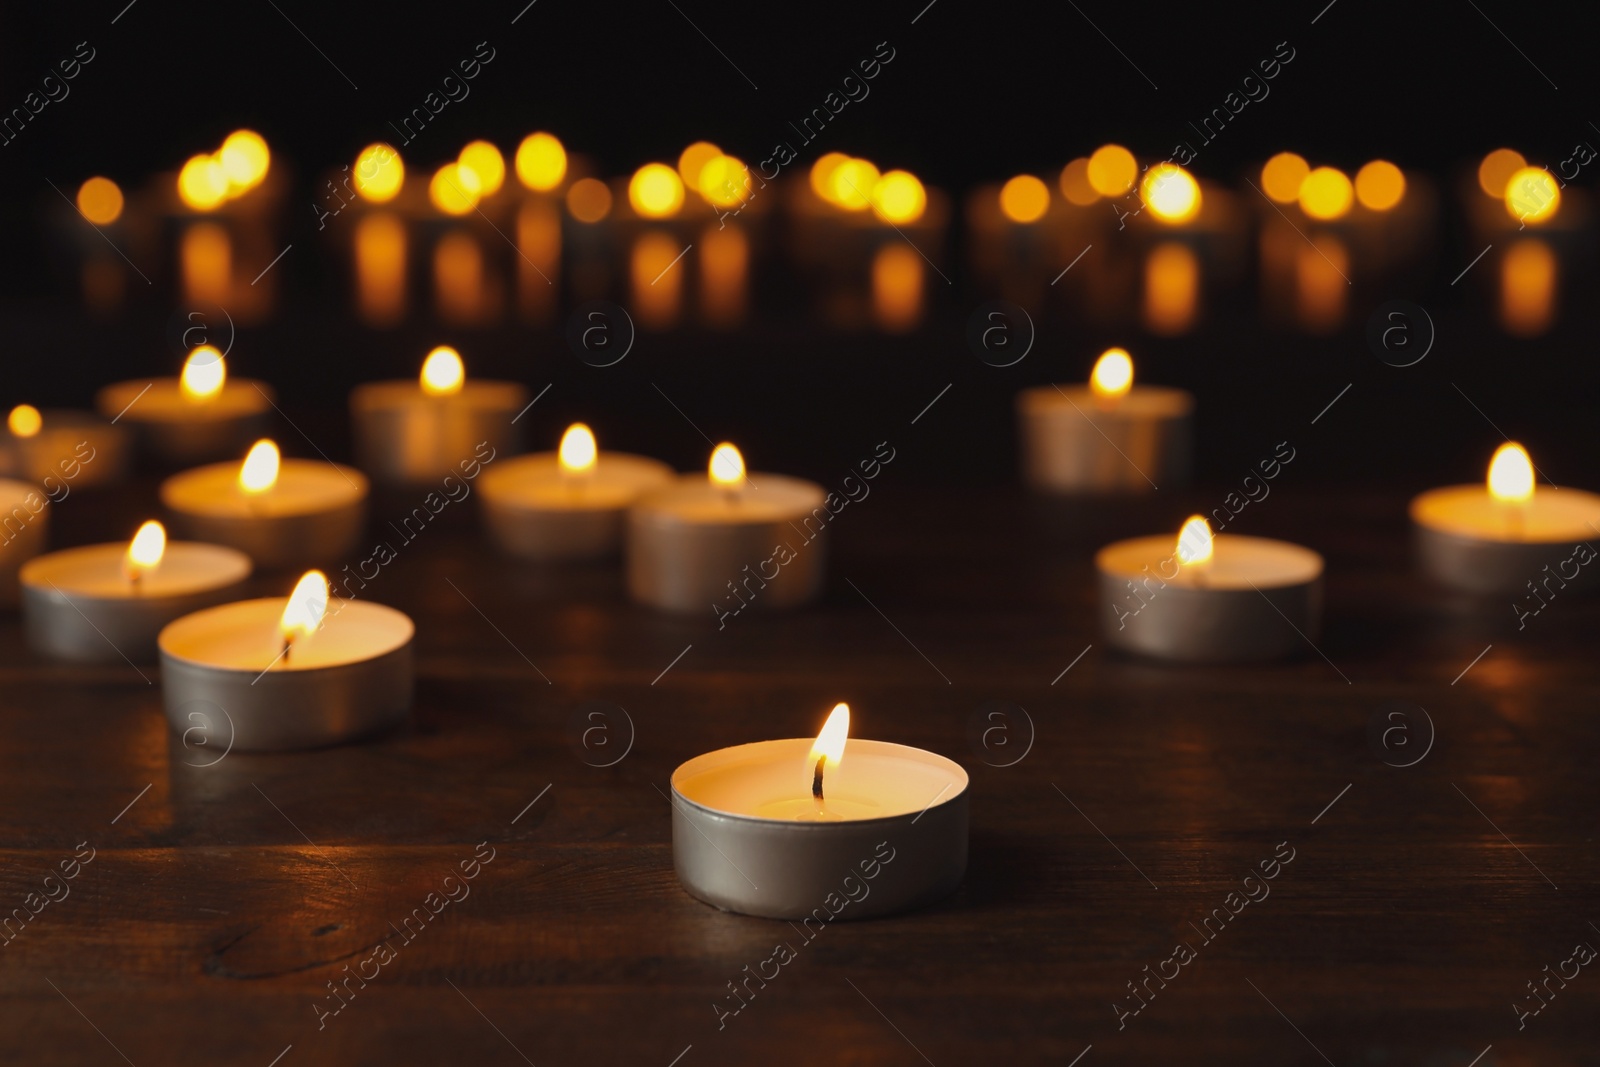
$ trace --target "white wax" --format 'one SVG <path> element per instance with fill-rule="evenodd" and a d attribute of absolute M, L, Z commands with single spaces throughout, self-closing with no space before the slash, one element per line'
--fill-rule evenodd
<path fill-rule="evenodd" d="M 1600 535 L 1600 496 L 1583 490 L 1538 486 L 1530 500 L 1523 504 L 1507 504 L 1494 499 L 1484 484 L 1452 486 L 1431 490 L 1414 498 L 1409 509 L 1415 523 L 1438 532 L 1485 541 L 1552 543 L 1587 541 Z"/>
<path fill-rule="evenodd" d="M 162 654 L 197 666 L 256 673 L 270 668 L 274 673 L 311 671 L 372 660 L 401 648 L 413 638 L 414 624 L 408 616 L 392 608 L 364 601 L 329 600 L 325 621 L 318 631 L 295 642 L 289 656 L 278 658 L 283 646 L 279 622 L 288 601 L 284 598 L 264 598 L 226 604 L 190 614 L 168 625 L 159 636 Z"/>
<path fill-rule="evenodd" d="M 351 396 L 352 406 L 358 411 L 370 411 L 375 413 L 451 411 L 516 412 L 520 403 L 525 403 L 526 390 L 520 383 L 468 378 L 457 393 L 439 396 L 427 394 L 415 378 L 365 383 L 357 386 Z"/>
<path fill-rule="evenodd" d="M 733 491 L 714 485 L 706 475 L 683 475 L 671 483 L 642 497 L 636 505 L 637 510 L 654 518 L 698 525 L 719 526 L 801 520 L 823 505 L 827 494 L 813 482 L 758 471 L 749 475 L 743 487 Z"/>
<path fill-rule="evenodd" d="M 258 416 L 272 408 L 272 390 L 263 383 L 247 379 L 227 379 L 218 393 L 206 399 L 193 399 L 183 394 L 179 378 L 159 378 L 152 381 L 124 381 L 107 386 L 97 395 L 97 408 L 109 418 L 118 417 L 136 423 L 161 423 L 174 424 L 220 421 Z"/>
<path fill-rule="evenodd" d="M 809 758 L 813 739 L 784 739 L 734 746 L 702 755 L 681 765 L 672 776 L 672 786 L 686 800 L 719 813 L 772 822 L 819 821 L 847 823 L 919 813 L 937 802 L 948 802 L 966 791 L 968 774 L 954 761 L 927 751 L 886 742 L 850 739 L 847 743 L 841 763 L 828 769 L 824 778 L 824 798 L 819 809 L 810 792 L 816 760 Z"/>
<path fill-rule="evenodd" d="M 33 587 L 52 587 L 72 599 L 113 600 L 152 600 L 180 597 L 226 587 L 243 581 L 250 575 L 251 561 L 242 553 L 226 547 L 194 542 L 168 542 L 160 564 L 133 583 L 122 572 L 127 549 L 126 543 L 99 544 L 62 550 L 38 557 L 23 567 L 22 582 Z"/>
<path fill-rule="evenodd" d="M 242 519 L 283 517 L 315 514 L 349 507 L 367 497 L 366 476 L 352 469 L 320 461 L 282 459 L 277 483 L 262 493 L 246 494 L 239 484 L 240 462 L 227 462 L 207 465 L 177 474 L 163 482 L 160 492 L 162 503 L 174 512 L 212 517 Z"/>
<path fill-rule="evenodd" d="M 1212 560 L 1203 570 L 1179 565 L 1176 558 L 1176 535 L 1160 535 L 1121 541 L 1104 547 L 1096 554 L 1096 567 L 1102 572 L 1133 581 L 1152 575 L 1165 582 L 1203 589 L 1228 590 L 1266 589 L 1304 585 L 1316 580 L 1323 572 L 1323 557 L 1311 550 L 1285 541 L 1240 535 L 1219 534 L 1214 536 Z"/>
<path fill-rule="evenodd" d="M 556 451 L 502 459 L 482 472 L 479 488 L 485 498 L 500 506 L 529 511 L 607 511 L 625 508 L 646 492 L 671 481 L 671 469 L 656 460 L 624 453 L 600 452 L 592 469 L 580 475 L 570 475 L 562 469 Z"/>
<path fill-rule="evenodd" d="M 1079 412 L 1093 419 L 1113 419 L 1120 418 L 1132 420 L 1174 418 L 1187 415 L 1195 405 L 1193 395 L 1184 390 L 1165 387 L 1136 385 L 1116 401 L 1108 401 L 1105 408 L 1088 385 L 1060 385 L 1034 388 L 1024 392 L 1024 404 L 1042 414 L 1057 411 Z"/>

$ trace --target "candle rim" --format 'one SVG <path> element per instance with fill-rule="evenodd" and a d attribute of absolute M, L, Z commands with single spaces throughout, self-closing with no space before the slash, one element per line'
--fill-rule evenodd
<path fill-rule="evenodd" d="M 1555 506 L 1572 503 L 1585 503 L 1600 513 L 1600 494 L 1582 488 L 1544 485 L 1527 501 L 1521 504 L 1505 503 L 1494 499 L 1483 481 L 1436 487 L 1423 491 L 1412 498 L 1408 505 L 1407 514 L 1412 523 L 1433 533 L 1465 541 L 1501 544 L 1516 544 L 1551 547 L 1568 545 L 1575 540 L 1590 540 L 1594 535 L 1594 530 L 1575 525 L 1560 536 L 1544 537 L 1526 530 L 1516 539 L 1485 536 L 1435 521 L 1429 510 L 1455 497 L 1470 500 L 1487 500 L 1491 506 L 1503 508 L 1523 508 L 1531 512 L 1541 512 Z"/>
<path fill-rule="evenodd" d="M 197 586 L 182 592 L 107 596 L 75 590 L 55 575 L 49 579 L 56 587 L 34 580 L 39 572 L 92 557 L 97 561 L 102 555 L 116 562 L 127 552 L 128 542 L 107 542 L 63 548 L 36 556 L 24 562 L 18 571 L 18 582 L 57 598 L 83 604 L 124 604 L 131 601 L 172 600 L 207 593 L 241 584 L 249 578 L 254 569 L 253 560 L 245 553 L 233 547 L 200 541 L 169 539 L 165 546 L 163 563 L 181 554 L 209 555 L 217 561 L 232 564 L 234 573 L 219 581 Z"/>
<path fill-rule="evenodd" d="M 270 684 L 276 679 L 307 676 L 364 667 L 375 661 L 408 651 L 415 640 L 416 626 L 410 616 L 396 608 L 368 600 L 351 600 L 331 595 L 323 626 L 348 611 L 402 624 L 401 637 L 387 643 L 380 650 L 346 662 L 306 665 L 290 662 L 285 669 L 264 670 L 259 667 L 232 667 L 202 660 L 172 649 L 171 642 L 186 636 L 189 629 L 204 629 L 211 618 L 244 605 L 271 605 L 272 639 L 277 640 L 276 622 L 287 600 L 287 596 L 251 598 L 208 607 L 181 617 L 162 628 L 157 639 L 160 656 L 191 669 L 212 672 L 220 676 L 257 678 L 260 684 Z"/>

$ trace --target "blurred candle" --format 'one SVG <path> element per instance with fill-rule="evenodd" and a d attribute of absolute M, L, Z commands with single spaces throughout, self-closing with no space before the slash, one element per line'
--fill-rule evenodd
<path fill-rule="evenodd" d="M 1502 326 L 1507 332 L 1522 336 L 1534 336 L 1546 331 L 1554 318 L 1558 265 L 1554 254 L 1545 242 L 1536 238 L 1526 238 L 1512 244 L 1501 261 L 1500 292 L 1500 315 Z"/>
<path fill-rule="evenodd" d="M 887 243 L 878 249 L 872 264 L 872 285 L 874 317 L 880 328 L 888 332 L 903 332 L 914 328 L 921 318 L 924 286 L 924 264 L 919 254 L 904 243 Z"/>
<path fill-rule="evenodd" d="M 231 239 L 223 226 L 210 222 L 198 222 L 187 227 L 182 235 L 180 255 L 184 290 L 187 300 L 198 303 L 226 304 L 229 299 L 232 265 Z"/>
<path fill-rule="evenodd" d="M 1334 236 L 1320 235 L 1298 245 L 1295 256 L 1295 305 L 1298 319 L 1303 328 L 1311 332 L 1328 332 L 1337 328 L 1345 315 L 1349 286 L 1346 276 L 1349 268 L 1349 258 L 1343 242 Z"/>
<path fill-rule="evenodd" d="M 404 314 L 406 263 L 406 235 L 403 223 L 393 212 L 377 211 L 360 218 L 356 228 L 355 248 L 357 295 L 361 315 L 372 326 L 393 326 Z"/>
<path fill-rule="evenodd" d="M 436 303 L 441 319 L 458 324 L 475 324 L 483 322 L 493 315 L 495 293 L 486 279 L 482 248 L 475 236 L 457 229 L 441 237 L 434 249 L 434 268 Z"/>
<path fill-rule="evenodd" d="M 558 204 L 545 198 L 529 198 L 519 209 L 517 219 L 517 237 L 518 305 L 524 320 L 535 323 L 547 322 L 554 313 L 558 291 L 556 281 L 560 272 L 561 244 L 561 223 Z"/>
<path fill-rule="evenodd" d="M 1194 253 L 1185 243 L 1169 241 L 1157 245 L 1150 253 L 1145 262 L 1144 317 L 1147 328 L 1154 333 L 1171 336 L 1184 333 L 1193 326 L 1197 313 L 1200 279 L 1200 266 Z"/>
<path fill-rule="evenodd" d="M 713 326 L 727 328 L 735 325 L 744 317 L 748 284 L 749 252 L 748 240 L 742 228 L 735 225 L 722 226 L 713 222 L 703 232 L 700 243 L 701 257 L 699 262 L 702 312 L 706 321 Z"/>
<path fill-rule="evenodd" d="M 680 304 L 681 282 L 685 268 L 682 262 L 675 262 L 683 250 L 667 233 L 652 230 L 639 235 L 632 248 L 631 269 L 633 311 L 640 324 L 654 329 L 664 329 L 672 326 L 677 317 Z M 675 181 L 677 172 L 671 172 Z"/>

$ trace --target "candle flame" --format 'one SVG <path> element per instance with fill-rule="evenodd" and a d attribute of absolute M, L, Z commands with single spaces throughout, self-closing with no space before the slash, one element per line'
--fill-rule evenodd
<path fill-rule="evenodd" d="M 1116 401 L 1129 392 L 1133 381 L 1133 364 L 1128 352 L 1118 346 L 1105 350 L 1094 366 L 1090 381 L 1091 389 L 1097 399 Z"/>
<path fill-rule="evenodd" d="M 834 707 L 812 747 L 807 760 L 807 775 L 815 771 L 818 761 L 826 759 L 825 768 L 836 768 L 841 764 L 849 733 L 850 712 L 848 704 L 840 702 Z"/>
<path fill-rule="evenodd" d="M 734 444 L 724 442 L 716 446 L 711 455 L 708 468 L 710 480 L 719 487 L 729 489 L 738 489 L 744 485 L 746 478 L 746 468 L 741 454 Z"/>
<path fill-rule="evenodd" d="M 123 572 L 129 581 L 136 581 L 159 566 L 164 555 L 167 539 L 165 529 L 159 521 L 151 520 L 141 524 L 129 545 L 123 563 Z"/>
<path fill-rule="evenodd" d="M 535 191 L 549 191 L 557 187 L 566 175 L 568 163 L 567 154 L 560 140 L 553 135 L 545 132 L 536 132 L 525 137 L 519 145 L 514 158 L 514 166 L 518 177 L 524 186 Z"/>
<path fill-rule="evenodd" d="M 566 430 L 561 440 L 559 448 L 559 461 L 562 471 L 567 474 L 585 474 L 593 470 L 597 460 L 597 445 L 594 435 L 588 426 L 582 423 L 575 423 Z"/>
<path fill-rule="evenodd" d="M 276 484 L 279 474 L 281 459 L 278 447 L 269 439 L 262 439 L 252 446 L 240 469 L 239 482 L 241 489 L 247 494 L 254 495 L 266 492 Z"/>
<path fill-rule="evenodd" d="M 460 356 L 454 348 L 447 346 L 439 346 L 432 350 L 425 359 L 421 372 L 421 384 L 425 393 L 432 396 L 447 396 L 460 392 L 464 383 L 464 366 Z"/>
<path fill-rule="evenodd" d="M 1203 516 L 1195 515 L 1187 519 L 1180 530 L 1176 545 L 1176 555 L 1181 566 L 1193 567 L 1207 564 L 1212 560 L 1214 552 L 1214 537 L 1207 521 Z"/>
<path fill-rule="evenodd" d="M 270 166 L 270 152 L 266 142 L 259 134 L 247 129 L 241 129 L 229 135 L 216 156 L 230 188 L 230 197 L 240 195 L 260 184 L 265 178 Z"/>
<path fill-rule="evenodd" d="M 42 416 L 38 409 L 28 404 L 20 404 L 11 411 L 7 420 L 7 427 L 13 435 L 24 438 L 36 435 L 42 427 Z"/>
<path fill-rule="evenodd" d="M 1553 216 L 1559 208 L 1561 196 L 1559 183 L 1546 169 L 1530 166 L 1525 166 L 1515 171 L 1507 181 L 1504 193 L 1505 206 L 1511 216 L 1523 222 L 1542 222 Z"/>
<path fill-rule="evenodd" d="M 308 637 L 320 628 L 324 620 L 329 597 L 329 586 L 325 575 L 319 570 L 310 570 L 297 583 L 287 602 L 280 621 L 280 631 L 286 646 L 291 646 L 298 640 Z"/>
<path fill-rule="evenodd" d="M 203 345 L 194 349 L 186 359 L 180 378 L 180 390 L 185 399 L 192 401 L 206 401 L 215 397 L 222 389 L 227 377 L 226 366 L 222 355 L 213 345 Z"/>
<path fill-rule="evenodd" d="M 1168 223 L 1179 223 L 1189 220 L 1198 213 L 1201 202 L 1201 190 L 1194 178 L 1181 167 L 1170 163 L 1160 163 L 1148 169 L 1141 185 L 1141 197 L 1158 219 Z"/>
<path fill-rule="evenodd" d="M 1534 473 L 1528 453 L 1521 445 L 1514 442 L 1507 442 L 1499 447 L 1494 454 L 1488 470 L 1487 481 L 1489 493 L 1498 502 L 1510 504 L 1522 504 L 1530 500 L 1535 489 Z"/>

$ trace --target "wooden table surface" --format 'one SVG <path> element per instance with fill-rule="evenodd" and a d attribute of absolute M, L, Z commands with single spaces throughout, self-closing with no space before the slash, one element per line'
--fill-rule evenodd
<path fill-rule="evenodd" d="M 941 492 L 896 482 L 892 466 L 839 520 L 824 603 L 787 616 L 667 617 L 627 604 L 615 567 L 544 571 L 493 557 L 466 506 L 445 513 L 374 580 L 368 594 L 418 619 L 416 708 L 404 729 L 365 743 L 300 754 L 252 755 L 186 747 L 164 722 L 153 668 L 51 666 L 24 651 L 16 617 L 0 618 L 0 901 L 18 909 L 73 854 L 94 857 L 0 949 L 0 1062 L 25 1064 L 679 1064 L 1292 1064 L 1557 1065 L 1595 1062 L 1600 975 L 1550 981 L 1541 1012 L 1525 984 L 1565 968 L 1579 942 L 1600 947 L 1597 605 L 1561 597 L 1519 632 L 1507 602 L 1476 603 L 1429 587 L 1410 569 L 1402 497 L 1283 487 L 1240 524 L 1244 532 L 1288 537 L 1324 551 L 1329 563 L 1325 634 L 1296 661 L 1250 668 L 1176 668 L 1108 653 L 1096 628 L 1091 551 L 1110 537 L 1168 529 L 1216 491 L 1117 505 L 1047 505 L 1013 490 Z M 786 923 L 721 914 L 686 895 L 673 877 L 667 788 L 677 763 L 718 746 L 813 733 L 831 704 L 850 701 L 856 734 L 932 748 L 971 772 L 971 861 L 962 889 L 938 906 L 892 919 L 832 925 L 808 944 Z M 55 545 L 107 539 L 148 508 L 148 483 L 60 513 Z M 469 889 L 408 943 L 390 930 L 474 854 L 489 855 Z M 1262 861 L 1291 854 L 1266 895 L 1206 940 L 1196 929 Z M 797 957 L 721 1026 L 715 1004 L 782 941 Z M 330 989 L 387 938 L 402 947 L 336 1016 Z M 573 716 L 591 700 L 616 704 L 609 749 L 573 741 Z M 1194 954 L 1140 1011 L 1129 986 L 1161 970 L 1181 942 Z M 1394 700 L 1415 710 L 1386 751 L 1370 735 Z M 1008 711 L 1001 733 L 974 729 L 979 708 Z"/>

